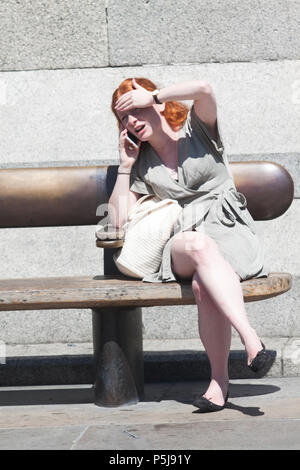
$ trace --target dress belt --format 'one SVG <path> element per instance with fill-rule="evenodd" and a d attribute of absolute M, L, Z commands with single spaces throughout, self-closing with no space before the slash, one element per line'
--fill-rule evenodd
<path fill-rule="evenodd" d="M 238 192 L 235 188 L 231 188 L 224 190 L 219 194 L 217 196 L 217 216 L 221 223 L 227 226 L 234 226 L 238 217 L 248 226 L 253 229 L 253 220 L 247 208 L 247 202 L 246 198 L 243 193 Z"/>

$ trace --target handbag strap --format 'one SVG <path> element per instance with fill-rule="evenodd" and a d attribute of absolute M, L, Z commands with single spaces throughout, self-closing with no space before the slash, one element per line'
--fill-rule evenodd
<path fill-rule="evenodd" d="M 138 209 L 142 203 L 149 199 L 150 200 L 156 197 L 157 196 L 151 194 L 149 195 L 145 195 L 139 198 L 129 211 L 128 213 L 128 217 Z"/>

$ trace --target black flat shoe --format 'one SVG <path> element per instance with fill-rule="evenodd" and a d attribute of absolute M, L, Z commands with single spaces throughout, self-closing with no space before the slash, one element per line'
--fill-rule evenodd
<path fill-rule="evenodd" d="M 193 405 L 199 409 L 198 412 L 203 413 L 220 411 L 224 409 L 227 401 L 228 401 L 229 393 L 227 392 L 226 398 L 223 406 L 215 404 L 207 399 L 203 396 L 198 397 L 193 403 Z"/>
<path fill-rule="evenodd" d="M 263 349 L 259 351 L 255 357 L 251 362 L 248 367 L 255 373 L 259 372 L 270 362 L 271 358 L 270 353 L 269 353 L 265 350 L 265 346 L 261 341 L 261 344 Z"/>

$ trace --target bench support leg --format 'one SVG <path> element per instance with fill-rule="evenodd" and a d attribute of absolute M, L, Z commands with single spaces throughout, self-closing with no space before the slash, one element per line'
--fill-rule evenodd
<path fill-rule="evenodd" d="M 112 308 L 98 308 L 92 310 L 93 318 L 93 331 L 94 353 L 96 371 L 96 378 L 94 386 L 95 396 L 95 404 L 99 406 L 117 406 L 136 403 L 143 397 L 144 381 L 143 347 L 142 340 L 142 308 L 135 308 L 114 307 Z"/>

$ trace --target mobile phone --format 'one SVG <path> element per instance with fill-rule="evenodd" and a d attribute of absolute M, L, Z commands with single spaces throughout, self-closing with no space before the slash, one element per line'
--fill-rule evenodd
<path fill-rule="evenodd" d="M 139 139 L 130 132 L 128 130 L 127 133 L 126 139 L 130 144 L 130 145 L 134 146 L 134 148 L 138 149 L 138 147 Z"/>

